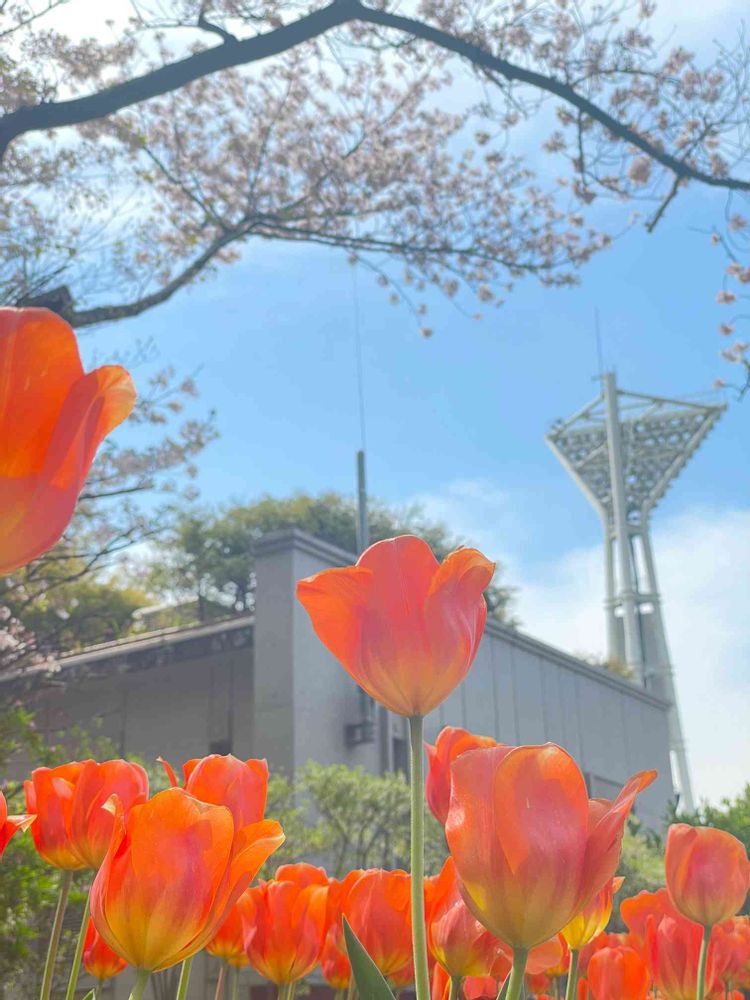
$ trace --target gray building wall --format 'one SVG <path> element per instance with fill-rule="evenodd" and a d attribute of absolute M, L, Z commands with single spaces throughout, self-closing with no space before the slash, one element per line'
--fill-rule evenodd
<path fill-rule="evenodd" d="M 340 762 L 378 772 L 406 762 L 406 721 L 373 706 L 315 636 L 306 613 L 295 597 L 296 581 L 328 567 L 352 563 L 354 557 L 295 529 L 264 537 L 256 546 L 256 605 L 254 615 L 210 625 L 163 630 L 159 633 L 110 644 L 62 659 L 59 673 L 35 687 L 31 699 L 41 729 L 55 739 L 75 726 L 109 736 L 121 754 L 136 754 L 148 760 L 163 755 L 177 767 L 190 758 L 230 749 L 239 757 L 267 757 L 271 769 L 291 773 L 311 759 L 324 763 Z M 647 825 L 659 827 L 672 794 L 665 704 L 631 684 L 498 623 L 488 623 L 474 666 L 465 681 L 425 723 L 425 736 L 432 743 L 444 724 L 458 725 L 511 744 L 555 741 L 572 752 L 587 777 L 592 795 L 611 797 L 634 770 L 658 768 L 659 778 L 638 800 L 637 813 Z M 202 1000 L 212 994 L 213 965 L 201 959 L 196 961 L 189 1000 Z M 124 1000 L 131 980 L 128 972 L 114 982 L 109 1000 Z M 24 777 L 26 765 L 19 759 L 14 777 Z M 243 972 L 245 998 L 251 977 Z"/>

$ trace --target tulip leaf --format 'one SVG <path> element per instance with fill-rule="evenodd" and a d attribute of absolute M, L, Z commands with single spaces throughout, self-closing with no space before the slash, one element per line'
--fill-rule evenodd
<path fill-rule="evenodd" d="M 96 1000 L 96 996 L 95 991 L 93 988 L 89 993 L 87 993 L 83 999 L 84 1000 Z"/>
<path fill-rule="evenodd" d="M 343 927 L 347 952 L 358 991 L 361 1000 L 394 1000 L 394 996 L 383 976 L 354 933 L 345 917 L 343 917 Z"/>

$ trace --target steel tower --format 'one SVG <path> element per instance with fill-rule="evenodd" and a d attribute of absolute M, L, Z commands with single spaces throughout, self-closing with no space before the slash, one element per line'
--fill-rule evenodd
<path fill-rule="evenodd" d="M 649 529 L 650 513 L 724 411 L 725 405 L 709 405 L 626 392 L 617 388 L 614 372 L 602 375 L 602 392 L 597 398 L 569 419 L 557 422 L 545 439 L 600 515 L 604 534 L 606 597 L 605 603 L 608 658 L 625 663 L 639 683 L 669 703 L 668 720 L 674 782 L 679 790 L 679 807 L 686 812 L 694 808 L 685 744 L 683 738 L 673 671 L 668 650 Z"/>

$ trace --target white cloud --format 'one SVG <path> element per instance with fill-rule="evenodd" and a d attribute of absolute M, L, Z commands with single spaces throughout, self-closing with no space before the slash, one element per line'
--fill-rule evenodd
<path fill-rule="evenodd" d="M 690 509 L 665 521 L 656 516 L 653 540 L 670 648 L 675 669 L 696 797 L 714 800 L 737 793 L 750 778 L 750 728 L 747 724 L 750 688 L 750 509 L 720 510 Z M 535 553 L 533 561 L 524 557 L 523 547 L 534 527 L 523 520 L 523 505 L 517 498 L 482 481 L 460 481 L 418 498 L 430 516 L 441 519 L 505 564 L 509 581 L 519 586 L 516 608 L 526 632 L 573 653 L 603 653 L 605 649 L 603 602 L 603 555 L 600 545 L 572 548 L 557 558 L 545 560 Z"/>

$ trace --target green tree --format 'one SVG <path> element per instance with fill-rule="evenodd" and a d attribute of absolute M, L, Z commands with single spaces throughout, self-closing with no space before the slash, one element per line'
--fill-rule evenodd
<path fill-rule="evenodd" d="M 235 504 L 217 509 L 197 508 L 178 511 L 173 530 L 156 543 L 156 555 L 148 575 L 148 584 L 155 593 L 168 593 L 179 599 L 197 599 L 200 615 L 204 616 L 214 603 L 223 604 L 229 611 L 252 611 L 255 585 L 252 546 L 263 534 L 287 528 L 299 528 L 348 552 L 356 552 L 357 507 L 354 500 L 330 491 L 314 497 L 300 492 L 286 498 L 276 498 L 266 495 L 249 504 Z M 370 536 L 372 542 L 404 533 L 414 533 L 427 541 L 440 560 L 459 544 L 471 544 L 471 539 L 453 536 L 446 525 L 429 521 L 418 506 L 391 508 L 378 501 L 371 501 L 368 512 Z M 513 589 L 493 581 L 486 593 L 490 613 L 498 620 L 511 621 L 509 608 Z"/>
<path fill-rule="evenodd" d="M 351 768 L 343 764 L 323 765 L 311 761 L 291 779 L 277 775 L 271 775 L 266 815 L 279 821 L 288 838 L 270 860 L 264 874 L 268 878 L 280 864 L 301 860 L 323 864 L 331 875 L 341 877 L 352 869 L 376 867 L 409 869 L 410 806 L 408 781 L 402 773 L 378 775 L 365 772 L 361 767 Z M 427 874 L 437 873 L 448 853 L 442 828 L 428 812 L 425 825 L 425 858 Z"/>

